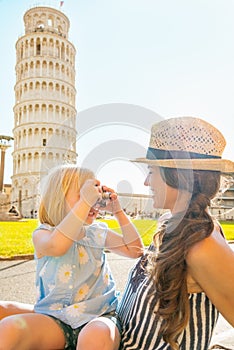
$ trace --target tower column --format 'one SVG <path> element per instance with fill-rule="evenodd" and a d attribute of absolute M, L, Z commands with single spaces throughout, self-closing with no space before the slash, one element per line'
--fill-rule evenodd
<path fill-rule="evenodd" d="M 1 161 L 0 176 L 0 192 L 4 191 L 3 190 L 3 183 L 4 175 L 5 159 L 5 153 L 6 149 L 2 147 L 1 148 Z"/>
<path fill-rule="evenodd" d="M 6 150 L 9 146 L 10 148 L 10 141 L 13 140 L 13 137 L 0 135 L 0 143 L 1 155 L 0 172 L 0 192 L 3 192 L 4 188 L 4 178 L 5 160 L 5 156 Z"/>

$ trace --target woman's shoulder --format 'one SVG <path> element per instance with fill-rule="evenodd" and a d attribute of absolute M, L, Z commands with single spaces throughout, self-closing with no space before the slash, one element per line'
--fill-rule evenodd
<path fill-rule="evenodd" d="M 194 244 L 189 250 L 186 259 L 187 264 L 189 265 L 193 265 L 199 263 L 203 263 L 209 260 L 216 259 L 218 254 L 219 257 L 223 254 L 227 253 L 231 249 L 228 243 L 223 235 L 223 233 L 219 224 L 215 222 L 213 232 L 206 238 Z"/>

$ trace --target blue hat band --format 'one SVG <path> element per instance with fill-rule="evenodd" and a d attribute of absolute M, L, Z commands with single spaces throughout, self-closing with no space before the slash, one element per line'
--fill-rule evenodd
<path fill-rule="evenodd" d="M 146 158 L 150 160 L 154 160 L 177 159 L 221 159 L 221 157 L 212 155 L 203 154 L 192 152 L 173 150 L 165 150 L 157 149 L 149 147 L 147 151 Z"/>

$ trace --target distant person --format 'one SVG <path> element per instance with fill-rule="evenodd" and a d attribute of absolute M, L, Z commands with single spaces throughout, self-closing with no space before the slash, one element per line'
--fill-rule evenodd
<path fill-rule="evenodd" d="M 136 350 L 207 350 L 220 312 L 233 327 L 234 325 L 234 253 L 226 241 L 220 224 L 210 215 L 209 208 L 220 187 L 220 178 L 222 174 L 234 174 L 234 163 L 221 158 L 226 143 L 222 134 L 212 125 L 198 118 L 188 117 L 181 117 L 164 120 L 152 126 L 150 143 L 146 157 L 136 161 L 148 164 L 148 175 L 144 183 L 152 190 L 153 203 L 154 208 L 169 209 L 169 212 L 159 219 L 159 227 L 149 248 L 136 265 L 131 271 L 118 311 L 118 316 L 122 326 L 122 340 L 120 350 Z"/>
<path fill-rule="evenodd" d="M 33 310 L 25 308 L 28 313 L 5 317 L 0 323 L 0 349 L 9 350 L 41 349 L 118 350 L 120 341 L 120 330 L 115 314 L 117 303 L 117 296 L 115 284 L 104 253 L 104 248 L 124 256 L 136 258 L 142 254 L 143 244 L 135 228 L 122 209 L 116 194 L 113 190 L 107 187 L 100 188 L 100 183 L 90 170 L 71 166 L 61 166 L 51 171 L 44 181 L 39 212 L 40 226 L 33 232 L 33 242 L 35 247 L 37 300 Z M 110 211 L 116 218 L 122 230 L 122 235 L 112 232 L 105 223 L 94 222 L 98 212 L 102 197 L 102 191 L 109 192 L 107 202 L 102 203 L 104 210 Z M 12 312 L 15 306 L 11 305 L 10 309 L 6 310 L 6 314 Z M 15 313 L 20 312 L 20 307 L 16 304 Z"/>
<path fill-rule="evenodd" d="M 12 206 L 9 210 L 8 212 L 11 214 L 13 214 L 15 216 L 20 216 L 20 214 L 18 210 L 15 206 Z"/>

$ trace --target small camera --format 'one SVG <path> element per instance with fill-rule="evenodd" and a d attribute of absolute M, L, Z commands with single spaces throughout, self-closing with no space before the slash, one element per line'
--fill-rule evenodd
<path fill-rule="evenodd" d="M 101 195 L 101 199 L 98 200 L 95 204 L 95 206 L 102 207 L 106 207 L 107 203 L 111 198 L 111 192 L 102 192 Z"/>

